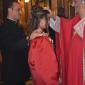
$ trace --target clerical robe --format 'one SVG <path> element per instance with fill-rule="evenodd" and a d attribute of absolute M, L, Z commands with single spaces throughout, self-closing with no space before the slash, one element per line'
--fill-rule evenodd
<path fill-rule="evenodd" d="M 78 23 L 77 22 L 81 19 L 77 16 L 71 19 L 60 18 L 60 23 L 58 23 L 60 26 L 60 28 L 57 28 L 57 27 L 56 23 L 57 24 L 56 22 L 55 24 L 56 27 L 54 27 L 55 31 L 57 30 L 55 29 L 60 29 L 59 34 L 60 46 L 60 52 L 59 56 L 56 56 L 60 58 L 61 66 L 61 70 L 60 68 L 61 72 L 61 76 L 62 74 L 61 79 L 61 85 L 82 85 L 83 82 L 83 64 L 82 64 L 83 62 L 81 58 L 83 57 L 82 55 L 80 56 L 78 55 L 84 52 L 82 52 L 82 48 L 81 45 L 83 44 L 79 44 L 79 47 L 78 44 L 79 43 L 81 42 L 81 38 L 79 41 L 79 39 L 77 39 L 76 34 L 74 37 L 75 30 L 74 29 L 74 25 Z M 78 40 L 73 41 L 75 40 L 73 39 L 76 39 Z M 57 22 L 58 19 L 56 19 L 56 21 Z M 58 39 L 57 37 L 56 40 Z M 77 47 L 77 52 L 76 50 Z M 58 49 L 57 52 L 59 51 Z M 78 83 L 81 82 L 82 82 L 82 83 Z M 73 62 L 74 60 L 74 64 Z M 57 42 L 56 43 L 57 45 Z M 73 54 L 75 55 L 72 55 Z"/>
<path fill-rule="evenodd" d="M 28 57 L 29 55 L 28 60 L 28 61 L 30 68 L 31 72 L 34 85 L 58 85 L 57 82 L 58 68 L 57 58 L 56 58 L 51 42 L 50 43 L 49 38 L 46 36 L 43 36 L 36 38 L 30 41 L 30 47 Z"/>
<path fill-rule="evenodd" d="M 70 46 L 69 57 L 68 72 L 68 85 L 85 85 L 85 18 L 84 18 L 78 22 L 74 27 L 75 32 L 72 38 L 72 41 Z"/>

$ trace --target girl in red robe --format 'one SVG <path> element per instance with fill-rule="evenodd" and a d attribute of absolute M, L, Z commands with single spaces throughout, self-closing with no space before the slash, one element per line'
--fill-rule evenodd
<path fill-rule="evenodd" d="M 34 85 L 57 85 L 57 78 L 58 68 L 57 59 L 54 52 L 52 45 L 52 41 L 48 36 L 44 36 L 47 34 L 45 32 L 44 34 L 44 30 L 48 31 L 45 28 L 49 27 L 47 26 L 48 24 L 48 17 L 46 11 L 44 10 L 40 7 L 33 6 L 31 10 L 32 20 L 31 18 L 30 28 L 30 32 L 31 36 L 33 35 L 34 37 L 38 35 L 39 37 L 35 38 L 30 41 L 30 46 L 28 56 L 28 62 L 32 76 L 33 81 Z M 39 36 L 40 34 L 41 36 Z"/>

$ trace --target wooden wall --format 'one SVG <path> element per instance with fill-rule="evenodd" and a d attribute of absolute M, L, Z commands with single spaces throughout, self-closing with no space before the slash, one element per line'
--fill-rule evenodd
<path fill-rule="evenodd" d="M 0 25 L 3 21 L 3 0 L 0 0 Z"/>
<path fill-rule="evenodd" d="M 50 3 L 52 4 L 52 10 L 56 10 L 55 11 L 60 7 L 63 7 L 65 10 L 65 16 L 69 18 L 74 16 L 75 15 L 75 11 L 74 7 L 71 6 L 72 2 L 72 0 L 50 0 L 54 3 Z"/>
<path fill-rule="evenodd" d="M 44 0 L 38 4 L 41 4 L 39 5 L 45 6 L 49 6 L 49 9 L 50 7 L 52 11 L 55 12 L 56 15 L 58 11 L 57 10 L 58 8 L 62 6 L 63 8 L 64 6 L 65 12 L 65 16 L 69 18 L 75 15 L 74 12 L 75 14 L 74 9 L 75 8 L 71 7 L 71 5 L 72 1 L 70 0 Z M 29 22 L 30 12 L 31 6 L 34 5 L 36 0 L 31 0 L 27 3 L 24 2 L 24 0 L 17 0 L 20 2 L 22 9 L 22 15 L 20 21 L 21 24 L 23 24 L 25 31 L 26 33 L 27 31 L 26 35 L 28 33 L 27 26 L 28 20 Z M 38 1 L 39 1 L 40 0 L 38 0 Z M 46 2 L 47 1 L 49 2 Z"/>

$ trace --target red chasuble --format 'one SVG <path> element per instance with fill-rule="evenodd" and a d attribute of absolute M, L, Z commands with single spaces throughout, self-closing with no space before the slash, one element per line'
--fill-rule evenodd
<path fill-rule="evenodd" d="M 58 66 L 56 57 L 54 51 L 50 42 L 48 38 L 49 37 L 43 36 L 41 37 L 37 37 L 39 38 L 33 39 L 30 43 L 30 48 L 28 57 L 28 61 L 30 68 L 32 76 L 32 77 L 34 84 L 35 85 L 58 85 L 57 82 L 58 78 L 57 80 L 58 75 L 57 77 L 58 73 L 57 75 L 58 71 Z"/>
<path fill-rule="evenodd" d="M 73 37 L 70 49 L 69 53 L 69 57 L 68 68 L 68 85 L 83 85 L 83 46 L 82 39 L 78 36 L 80 35 L 75 34 Z"/>
<path fill-rule="evenodd" d="M 69 59 L 68 74 L 68 85 L 85 85 L 85 77 L 84 79 L 85 75 L 84 77 L 85 73 L 85 70 L 82 69 L 85 69 L 85 65 L 83 63 L 83 59 L 85 64 L 85 59 L 84 61 L 85 55 L 85 28 L 84 26 L 83 37 L 82 39 L 77 33 L 73 36 L 71 45 L 69 53 Z M 81 29 L 83 29 L 82 27 Z"/>
<path fill-rule="evenodd" d="M 60 85 L 83 85 L 81 84 L 72 84 L 74 83 L 70 84 L 72 81 L 70 80 L 68 82 L 68 78 L 72 78 L 71 79 L 75 77 L 74 76 L 78 77 L 79 76 L 74 73 L 76 72 L 74 69 L 74 71 L 71 75 L 70 70 L 71 69 L 73 68 L 73 65 L 76 70 L 76 66 L 75 63 L 80 62 L 82 61 L 77 61 L 78 62 L 73 63 L 73 59 L 74 61 L 78 57 L 75 56 L 77 53 L 76 49 L 74 46 L 72 49 L 75 55 L 74 55 L 73 57 L 71 51 L 70 53 L 70 57 L 69 54 L 69 50 L 71 46 L 71 43 L 73 39 L 72 40 L 74 32 L 73 26 L 79 21 L 79 17 L 77 16 L 75 17 L 73 19 L 69 20 L 62 18 L 61 17 L 60 27 L 61 25 L 60 30 L 60 42 L 61 56 L 60 54 L 61 59 L 62 73 L 62 77 L 61 81 L 62 79 L 62 84 Z M 75 41 L 74 44 L 77 44 L 77 42 L 80 43 L 77 41 Z M 78 59 L 79 60 L 80 56 Z M 75 48 L 75 50 L 73 49 Z M 79 50 L 78 48 L 77 50 Z M 69 63 L 70 61 L 70 65 Z"/>

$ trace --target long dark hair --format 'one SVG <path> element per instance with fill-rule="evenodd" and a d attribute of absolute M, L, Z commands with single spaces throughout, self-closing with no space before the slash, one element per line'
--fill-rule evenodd
<path fill-rule="evenodd" d="M 49 12 L 45 10 L 40 6 L 33 6 L 31 10 L 31 19 L 29 25 L 29 37 L 31 33 L 38 28 L 40 21 L 40 19 L 45 18 L 48 23 L 48 14 Z M 47 28 L 46 30 L 48 30 Z"/>

